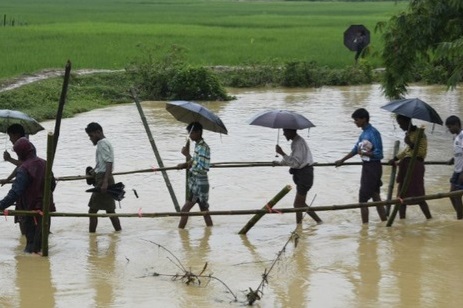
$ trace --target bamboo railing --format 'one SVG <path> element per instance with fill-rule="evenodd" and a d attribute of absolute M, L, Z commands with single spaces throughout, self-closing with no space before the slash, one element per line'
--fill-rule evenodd
<path fill-rule="evenodd" d="M 370 207 L 382 205 L 388 205 L 403 204 L 407 205 L 412 204 L 416 204 L 422 201 L 439 199 L 455 197 L 459 197 L 463 195 L 463 190 L 433 194 L 424 196 L 404 198 L 405 199 L 395 199 L 371 202 L 336 205 L 318 206 L 291 208 L 280 208 L 276 211 L 268 210 L 267 208 L 244 210 L 230 210 L 199 212 L 177 212 L 129 213 L 116 213 L 112 214 L 100 213 L 95 214 L 83 213 L 59 212 L 50 212 L 50 216 L 55 217 L 129 217 L 148 218 L 169 217 L 192 216 L 215 215 L 222 216 L 264 214 L 272 214 L 291 213 L 313 211 L 331 211 L 351 209 L 366 207 Z M 39 215 L 39 213 L 32 211 L 8 210 L 4 210 L 4 216 L 30 216 Z"/>

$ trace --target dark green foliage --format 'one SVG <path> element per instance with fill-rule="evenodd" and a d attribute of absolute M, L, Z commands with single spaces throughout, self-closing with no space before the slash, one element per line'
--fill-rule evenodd
<path fill-rule="evenodd" d="M 210 70 L 203 67 L 194 67 L 187 64 L 184 60 L 184 49 L 177 46 L 172 46 L 166 53 L 160 46 L 153 49 L 143 48 L 141 57 L 133 61 L 127 71 L 135 82 L 135 88 L 139 91 L 140 95 L 143 99 L 159 100 L 229 100 L 233 98 L 228 96 L 224 88 L 215 74 Z"/>
<path fill-rule="evenodd" d="M 461 1 L 451 0 L 412 0 L 407 11 L 391 18 L 388 23 L 378 23 L 376 29 L 383 32 L 384 47 L 382 55 L 386 69 L 383 84 L 385 95 L 392 99 L 400 97 L 407 93 L 407 87 L 410 82 L 416 81 L 416 78 L 437 79 L 433 75 L 440 72 L 445 73 L 437 78 L 449 76 L 447 72 L 451 72 L 450 85 L 454 85 L 460 81 L 460 76 L 463 65 L 463 53 L 461 47 L 461 42 L 463 35 L 463 7 Z M 425 67 L 427 71 L 416 73 L 418 67 Z"/>
<path fill-rule="evenodd" d="M 208 69 L 203 67 L 187 67 L 185 66 L 177 71 L 171 80 L 168 81 L 171 94 L 170 99 L 173 100 L 202 100 L 206 101 L 217 100 L 229 100 L 231 99 L 227 94 L 216 75 Z"/>
<path fill-rule="evenodd" d="M 216 72 L 223 84 L 230 87 L 266 87 L 270 86 L 297 87 L 309 87 L 334 86 L 368 84 L 379 80 L 379 73 L 375 76 L 372 68 L 367 61 L 361 60 L 357 66 L 349 66 L 343 69 L 335 69 L 319 65 L 314 62 L 294 61 L 286 63 L 283 67 L 273 64 L 257 65 L 234 68 L 224 68 L 216 69 Z"/>
<path fill-rule="evenodd" d="M 245 64 L 240 67 L 223 67 L 215 68 L 216 73 L 219 77 L 223 84 L 229 87 L 241 88 L 248 87 L 252 87 L 273 86 L 281 84 L 281 67 L 274 63 L 269 63 L 265 64 Z"/>
<path fill-rule="evenodd" d="M 321 75 L 320 75 L 314 62 L 307 63 L 307 62 L 294 61 L 286 63 L 283 72 L 283 76 L 282 85 L 289 87 L 306 87 L 310 86 L 315 87 L 322 85 Z"/>
<path fill-rule="evenodd" d="M 371 71 L 371 67 L 366 64 L 355 66 L 350 66 L 343 69 L 333 69 L 323 66 L 319 66 L 314 62 L 290 62 L 285 65 L 283 72 L 283 80 L 282 85 L 289 87 L 319 87 L 325 85 L 333 86 L 346 85 L 354 85 L 371 83 L 373 80 Z"/>

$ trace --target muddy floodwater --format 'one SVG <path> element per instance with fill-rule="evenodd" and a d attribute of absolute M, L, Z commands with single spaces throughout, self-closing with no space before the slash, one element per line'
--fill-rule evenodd
<path fill-rule="evenodd" d="M 256 307 L 460 307 L 463 294 L 463 221 L 458 221 L 448 198 L 429 201 L 433 218 L 427 221 L 417 206 L 409 207 L 406 219 L 397 219 L 391 227 L 380 221 L 375 211 L 370 209 L 370 224 L 362 225 L 358 209 L 318 212 L 324 223 L 318 226 L 308 215 L 297 229 L 293 213 L 265 215 L 246 235 L 237 235 L 251 215 L 213 216 L 214 227 L 206 228 L 202 217 L 191 217 L 185 230 L 177 229 L 178 217 L 148 218 L 143 213 L 175 212 L 174 204 L 161 171 L 115 176 L 126 185 L 126 196 L 115 210 L 119 213 L 137 213 L 139 217 L 121 218 L 122 232 L 115 233 L 108 218 L 100 218 L 96 234 L 88 234 L 88 217 L 53 217 L 49 242 L 49 258 L 23 254 L 25 242 L 11 216 L 1 217 L 0 225 L 0 307 L 164 307 L 244 307 L 249 289 L 256 290 L 276 258 Z M 275 89 L 229 90 L 238 99 L 228 102 L 209 102 L 204 105 L 221 117 L 230 134 L 225 135 L 204 131 L 204 138 L 211 148 L 213 162 L 270 162 L 276 159 L 274 149 L 277 142 L 289 153 L 290 145 L 278 130 L 248 125 L 249 119 L 258 112 L 269 109 L 287 109 L 302 113 L 317 126 L 299 133 L 307 140 L 316 162 L 331 163 L 341 158 L 351 149 L 360 133 L 350 116 L 357 107 L 369 109 L 372 124 L 382 133 L 385 160 L 391 158 L 395 140 L 403 140 L 403 134 L 390 113 L 379 107 L 387 103 L 378 85 L 355 87 L 325 87 L 317 89 Z M 83 130 L 90 121 L 100 122 L 115 151 L 115 173 L 159 167 L 135 104 L 123 104 L 81 114 L 62 121 L 60 137 L 53 169 L 56 177 L 83 175 L 86 167 L 94 165 L 95 148 Z M 211 210 L 237 210 L 260 209 L 286 185 L 294 185 L 286 167 L 250 167 L 246 168 L 212 168 L 209 173 Z M 360 173 L 360 166 L 315 167 L 315 182 L 306 201 L 314 206 L 357 203 Z M 144 102 L 142 106 L 157 148 L 165 166 L 174 166 L 183 161 L 180 151 L 186 139 L 186 125 L 175 120 L 165 109 L 165 102 Z M 451 114 L 462 116 L 462 91 L 448 92 L 442 87 L 411 87 L 408 97 L 419 97 L 433 106 L 444 120 Z M 59 182 L 55 192 L 56 207 L 59 212 L 86 213 L 90 187 L 82 180 Z M 426 128 L 429 161 L 446 161 L 452 157 L 452 135 L 442 126 L 414 120 Z M 453 167 L 446 165 L 426 165 L 426 194 L 447 192 Z M 179 205 L 184 203 L 185 171 L 174 170 L 167 173 Z M 41 123 L 47 129 L 30 137 L 41 157 L 45 157 L 47 132 L 53 130 L 54 121 Z M 291 208 L 296 190 L 292 189 L 274 208 Z M 204 270 L 200 283 L 185 284 L 183 269 L 198 275 Z M 391 168 L 384 166 L 381 196 L 386 197 Z M 1 177 L 5 179 L 14 167 L 3 160 L 0 164 Z M 11 145 L 6 136 L 1 135 L 4 148 L 11 152 Z M 0 187 L 0 198 L 6 194 L 11 185 Z M 285 245 L 294 231 L 299 239 Z M 358 162 L 360 158 L 354 157 L 349 161 Z"/>

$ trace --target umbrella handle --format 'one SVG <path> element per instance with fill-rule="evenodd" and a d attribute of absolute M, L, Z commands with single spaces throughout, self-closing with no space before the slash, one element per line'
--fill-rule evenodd
<path fill-rule="evenodd" d="M 280 134 L 280 130 L 278 127 L 277 140 L 277 145 L 279 145 L 279 138 Z M 275 157 L 279 157 L 277 153 L 275 156 Z"/>

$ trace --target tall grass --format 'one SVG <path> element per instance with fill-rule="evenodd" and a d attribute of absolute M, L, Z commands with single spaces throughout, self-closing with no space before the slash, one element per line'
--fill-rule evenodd
<path fill-rule="evenodd" d="M 393 14 L 405 8 L 406 3 L 402 2 L 397 5 L 393 2 L 311 2 L 204 0 L 166 0 L 162 1 L 118 0 L 1 0 L 0 15 L 19 20 L 25 25 L 12 27 L 0 27 L 1 44 L 0 53 L 1 64 L 0 79 L 37 71 L 46 68 L 62 68 L 68 58 L 72 61 L 74 69 L 85 68 L 123 69 L 139 52 L 139 45 L 149 46 L 158 45 L 165 46 L 178 45 L 187 48 L 187 62 L 197 65 L 243 65 L 275 60 L 282 62 L 293 60 L 314 61 L 321 65 L 340 68 L 353 63 L 353 53 L 343 46 L 343 33 L 350 24 L 363 24 L 371 30 L 371 47 L 373 51 L 382 47 L 379 37 L 373 30 L 377 21 L 385 21 Z M 381 65 L 380 60 L 372 58 L 371 62 L 375 66 Z"/>

